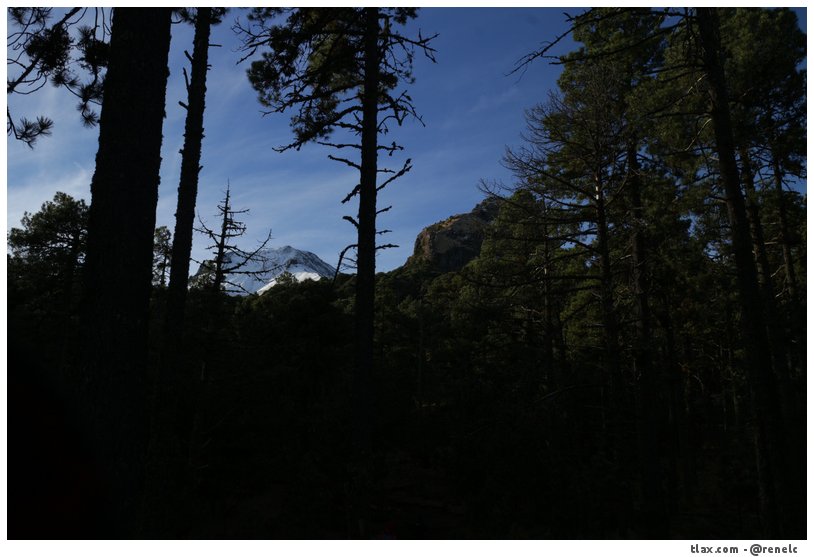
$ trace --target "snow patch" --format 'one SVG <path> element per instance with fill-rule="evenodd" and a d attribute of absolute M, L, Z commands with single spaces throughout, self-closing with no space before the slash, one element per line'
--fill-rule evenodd
<path fill-rule="evenodd" d="M 317 273 L 313 272 L 304 272 L 300 272 L 292 273 L 293 278 L 298 282 L 302 282 L 306 280 L 319 280 L 323 277 Z M 262 294 L 277 284 L 278 280 L 275 278 L 270 281 L 269 283 L 257 290 L 257 294 Z"/>

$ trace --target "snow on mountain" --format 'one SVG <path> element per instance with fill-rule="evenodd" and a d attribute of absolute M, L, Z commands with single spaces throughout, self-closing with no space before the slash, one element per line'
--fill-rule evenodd
<path fill-rule="evenodd" d="M 258 259 L 248 263 L 240 269 L 240 273 L 226 274 L 226 280 L 230 283 L 226 288 L 238 295 L 245 295 L 249 293 L 263 293 L 276 284 L 279 277 L 285 273 L 289 273 L 299 282 L 306 280 L 318 280 L 323 277 L 334 277 L 335 268 L 326 263 L 315 254 L 311 252 L 299 250 L 290 246 L 284 246 L 279 248 L 268 248 L 258 252 Z"/>

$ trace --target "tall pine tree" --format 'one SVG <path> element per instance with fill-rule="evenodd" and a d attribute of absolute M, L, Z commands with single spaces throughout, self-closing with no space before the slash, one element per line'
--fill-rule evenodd
<path fill-rule="evenodd" d="M 139 9 L 117 8 L 114 15 L 110 51 L 110 62 L 105 82 L 100 124 L 99 146 L 91 189 L 82 323 L 83 351 L 79 382 L 87 426 L 106 487 L 107 507 L 104 513 L 114 529 L 102 535 L 134 536 L 138 529 L 147 438 L 146 423 L 147 386 L 146 381 L 148 315 L 152 276 L 153 240 L 159 180 L 160 154 L 168 68 L 171 10 L 162 8 Z"/>

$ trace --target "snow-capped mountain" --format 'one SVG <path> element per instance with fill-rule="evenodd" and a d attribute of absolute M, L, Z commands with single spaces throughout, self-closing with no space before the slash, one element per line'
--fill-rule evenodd
<path fill-rule="evenodd" d="M 278 278 L 285 273 L 289 273 L 299 282 L 306 280 L 318 280 L 323 277 L 334 277 L 335 268 L 326 263 L 315 254 L 311 252 L 299 250 L 290 246 L 284 246 L 279 248 L 268 248 L 258 252 L 257 259 L 248 263 L 236 273 L 226 274 L 227 290 L 236 294 L 243 295 L 254 293 L 262 294 L 277 283 Z M 228 268 L 230 257 L 227 253 L 225 264 Z M 196 275 L 205 272 L 203 264 Z"/>

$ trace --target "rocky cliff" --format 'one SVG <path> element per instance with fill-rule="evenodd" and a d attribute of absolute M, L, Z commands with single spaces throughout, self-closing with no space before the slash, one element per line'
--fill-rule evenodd
<path fill-rule="evenodd" d="M 425 264 L 436 272 L 447 272 L 460 270 L 470 261 L 479 255 L 486 228 L 497 216 L 500 202 L 492 197 L 481 202 L 469 213 L 455 215 L 425 228 L 417 237 L 413 255 L 408 258 L 405 266 Z"/>

